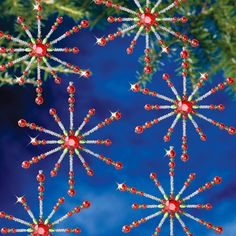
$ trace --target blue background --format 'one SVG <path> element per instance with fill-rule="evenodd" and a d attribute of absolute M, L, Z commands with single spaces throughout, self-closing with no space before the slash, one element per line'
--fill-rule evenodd
<path fill-rule="evenodd" d="M 131 93 L 129 83 L 136 82 L 136 70 L 142 70 L 137 58 L 142 54 L 145 42 L 141 38 L 133 55 L 128 57 L 125 50 L 129 45 L 131 38 L 118 39 L 103 48 L 97 46 L 95 36 L 101 36 L 115 30 L 111 27 L 103 31 L 97 30 L 84 30 L 65 40 L 61 41 L 60 46 L 78 46 L 80 50 L 79 55 L 61 55 L 60 57 L 84 68 L 90 68 L 94 75 L 89 79 L 80 79 L 76 76 L 68 75 L 62 75 L 62 85 L 55 85 L 53 80 L 50 76 L 44 86 L 45 104 L 39 107 L 34 102 L 35 95 L 34 90 L 31 86 L 17 87 L 4 86 L 0 90 L 0 103 L 1 107 L 0 118 L 0 163 L 1 167 L 0 178 L 1 191 L 0 198 L 0 208 L 8 213 L 26 220 L 30 218 L 20 205 L 15 205 L 15 195 L 26 195 L 29 204 L 34 213 L 38 216 L 37 187 L 37 182 L 35 178 L 38 170 L 42 169 L 47 177 L 44 207 L 45 215 L 49 214 L 56 200 L 61 196 L 66 196 L 66 203 L 58 212 L 54 219 L 58 218 L 86 199 L 91 201 L 92 205 L 90 209 L 86 210 L 62 223 L 59 227 L 80 227 L 83 235 L 91 236 L 124 235 L 121 231 L 122 226 L 154 212 L 150 210 L 133 211 L 130 206 L 135 202 L 155 204 L 148 199 L 117 191 L 117 183 L 124 182 L 146 192 L 159 196 L 161 195 L 149 178 L 149 173 L 154 171 L 158 173 L 160 180 L 167 193 L 169 189 L 168 159 L 164 157 L 165 151 L 170 145 L 174 145 L 177 152 L 175 187 L 178 192 L 190 172 L 197 172 L 197 178 L 186 192 L 184 196 L 189 194 L 218 174 L 223 177 L 223 183 L 199 195 L 190 202 L 195 203 L 212 203 L 214 207 L 211 211 L 201 210 L 188 210 L 195 216 L 225 227 L 223 235 L 234 236 L 236 232 L 235 202 L 236 198 L 235 145 L 236 138 L 202 120 L 196 119 L 209 138 L 206 142 L 201 142 L 192 125 L 189 123 L 188 130 L 189 150 L 190 160 L 186 163 L 180 161 L 182 132 L 180 122 L 177 126 L 170 143 L 166 144 L 162 140 L 173 119 L 166 120 L 150 129 L 145 131 L 142 135 L 137 135 L 134 131 L 135 126 L 161 115 L 163 112 L 148 112 L 144 110 L 144 104 L 161 102 L 149 96 Z M 69 160 L 65 158 L 57 177 L 51 178 L 49 173 L 59 157 L 59 153 L 55 154 L 26 170 L 21 168 L 22 161 L 29 159 L 33 156 L 46 151 L 51 147 L 33 147 L 29 144 L 30 140 L 29 136 L 34 137 L 39 133 L 30 130 L 18 128 L 17 121 L 21 118 L 40 124 L 49 129 L 59 132 L 59 128 L 48 113 L 51 107 L 57 108 L 59 116 L 67 128 L 69 127 L 69 117 L 67 100 L 68 96 L 66 91 L 69 81 L 74 81 L 76 87 L 75 126 L 79 126 L 88 109 L 92 107 L 96 108 L 96 115 L 84 129 L 88 130 L 110 115 L 109 111 L 122 111 L 122 119 L 94 133 L 93 138 L 110 138 L 113 142 L 112 147 L 100 146 L 91 146 L 92 150 L 118 161 L 123 162 L 124 167 L 120 172 L 89 155 L 83 154 L 95 173 L 94 177 L 88 177 L 80 162 L 75 158 L 76 197 L 72 198 L 67 196 L 67 187 Z M 220 92 L 206 99 L 208 104 L 216 104 L 223 103 L 226 107 L 225 112 L 211 111 L 204 113 L 215 119 L 235 126 L 236 104 L 225 92 Z M 148 84 L 149 88 L 163 94 L 173 96 L 162 78 L 162 72 L 170 73 L 172 80 L 181 93 L 182 85 L 181 78 L 173 75 L 178 65 L 173 59 L 171 63 L 166 60 L 164 69 L 154 76 L 152 84 Z M 129 235 L 151 235 L 159 222 L 160 216 L 132 231 Z M 186 224 L 194 235 L 210 236 L 215 234 L 192 220 L 182 217 Z M 207 83 L 201 92 L 206 91 L 224 79 L 220 73 L 214 79 L 213 84 Z M 54 38 L 69 27 L 73 26 L 72 20 L 66 19 L 63 25 L 53 36 Z M 17 223 L 1 220 L 0 226 L 11 226 L 18 227 Z M 169 235 L 169 226 L 167 221 L 159 235 Z M 185 235 L 180 225 L 176 222 L 175 235 Z M 39 138 L 50 137 L 40 133 Z"/>

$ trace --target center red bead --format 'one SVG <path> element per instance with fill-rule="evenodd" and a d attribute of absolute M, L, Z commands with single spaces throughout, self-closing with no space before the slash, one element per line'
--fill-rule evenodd
<path fill-rule="evenodd" d="M 155 22 L 155 16 L 153 14 L 149 13 L 145 13 L 140 16 L 140 20 L 141 24 L 146 25 L 144 26 L 149 26 L 149 27 L 153 25 Z"/>
<path fill-rule="evenodd" d="M 170 201 L 166 201 L 164 210 L 169 213 L 176 213 L 178 212 L 180 207 L 180 203 L 178 201 L 174 200 L 168 200 Z"/>
<path fill-rule="evenodd" d="M 177 111 L 181 113 L 188 114 L 192 112 L 193 108 L 193 106 L 191 102 L 187 101 L 180 101 L 178 104 Z"/>
<path fill-rule="evenodd" d="M 32 50 L 33 54 L 38 57 L 42 57 L 46 55 L 47 51 L 47 47 L 43 44 L 40 43 L 38 44 L 33 45 Z"/>
<path fill-rule="evenodd" d="M 71 136 L 67 136 L 64 141 L 65 146 L 68 148 L 77 148 L 79 145 L 79 140 L 76 136 L 70 135 Z"/>
<path fill-rule="evenodd" d="M 49 232 L 49 227 L 47 225 L 41 224 L 39 224 L 34 227 L 34 231 L 32 232 L 32 236 L 48 236 Z"/>

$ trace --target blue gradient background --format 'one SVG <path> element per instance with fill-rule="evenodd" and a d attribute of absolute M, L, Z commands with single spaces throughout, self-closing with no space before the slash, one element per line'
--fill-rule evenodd
<path fill-rule="evenodd" d="M 205 203 L 210 202 L 215 206 L 211 211 L 199 210 L 188 210 L 195 216 L 223 226 L 225 236 L 234 236 L 236 232 L 236 221 L 235 208 L 236 194 L 235 149 L 236 139 L 224 132 L 204 121 L 197 119 L 199 124 L 208 136 L 207 142 L 201 142 L 190 122 L 188 128 L 189 150 L 190 160 L 186 163 L 182 163 L 179 158 L 182 132 L 180 122 L 177 127 L 169 144 L 163 143 L 163 137 L 173 119 L 166 120 L 140 135 L 135 134 L 134 127 L 162 114 L 162 112 L 146 112 L 143 107 L 148 103 L 161 102 L 149 96 L 129 92 L 129 82 L 135 82 L 136 71 L 142 69 L 137 61 L 143 50 L 144 42 L 141 38 L 133 55 L 128 57 L 125 50 L 130 42 L 131 38 L 118 39 L 103 48 L 96 45 L 95 37 L 112 32 L 114 28 L 107 28 L 106 32 L 97 30 L 91 31 L 85 30 L 65 40 L 61 41 L 60 46 L 78 46 L 81 51 L 78 55 L 61 55 L 62 58 L 72 62 L 84 68 L 90 68 L 94 75 L 89 79 L 79 79 L 75 76 L 63 75 L 62 85 L 55 85 L 51 76 L 44 85 L 45 102 L 43 106 L 37 106 L 34 102 L 35 95 L 34 90 L 31 86 L 19 87 L 1 87 L 0 92 L 1 99 L 0 126 L 0 163 L 1 167 L 0 178 L 1 191 L 0 198 L 0 208 L 8 213 L 26 220 L 30 218 L 20 205 L 15 204 L 15 195 L 26 195 L 28 202 L 36 216 L 38 215 L 37 186 L 36 175 L 39 169 L 43 169 L 47 178 L 44 206 L 45 215 L 49 214 L 53 205 L 60 196 L 66 196 L 66 203 L 58 212 L 54 219 L 58 218 L 76 205 L 86 199 L 92 202 L 91 208 L 63 222 L 59 227 L 80 227 L 83 235 L 89 236 L 124 235 L 121 231 L 122 226 L 154 212 L 150 210 L 133 211 L 130 206 L 135 202 L 151 204 L 155 203 L 144 198 L 116 191 L 116 183 L 125 182 L 129 185 L 149 193 L 160 196 L 159 192 L 149 178 L 149 173 L 154 171 L 159 174 L 159 178 L 166 191 L 169 191 L 168 161 L 163 150 L 173 144 L 177 152 L 175 187 L 178 192 L 190 172 L 197 172 L 197 178 L 185 193 L 187 195 L 217 175 L 223 176 L 223 183 L 199 195 L 190 202 L 195 203 Z M 75 126 L 78 126 L 89 108 L 96 107 L 96 115 L 84 129 L 88 130 L 100 121 L 109 116 L 109 111 L 122 111 L 122 119 L 94 133 L 93 138 L 111 138 L 113 142 L 112 147 L 98 146 L 91 146 L 92 150 L 111 158 L 116 161 L 122 161 L 124 165 L 123 170 L 119 171 L 90 156 L 83 154 L 95 172 L 94 177 L 88 177 L 80 163 L 75 157 L 76 198 L 67 197 L 69 160 L 65 159 L 57 177 L 51 178 L 49 174 L 60 154 L 53 155 L 26 171 L 21 168 L 21 162 L 47 150 L 51 147 L 33 147 L 28 144 L 30 140 L 29 136 L 37 136 L 37 132 L 18 128 L 17 121 L 21 118 L 32 121 L 52 130 L 59 131 L 58 127 L 48 112 L 51 107 L 57 108 L 60 117 L 65 126 L 69 126 L 69 117 L 67 100 L 68 96 L 66 89 L 70 80 L 74 81 L 77 89 L 75 112 Z M 211 117 L 228 124 L 235 125 L 236 109 L 236 103 L 225 92 L 220 92 L 208 98 L 207 104 L 217 104 L 222 103 L 227 107 L 224 112 L 215 111 L 205 112 Z M 167 95 L 172 95 L 166 84 L 161 78 L 164 71 L 170 73 L 172 80 L 181 92 L 182 84 L 179 76 L 174 76 L 177 65 L 174 59 L 171 63 L 166 60 L 166 66 L 154 76 L 152 84 L 148 84 L 148 88 Z M 212 236 L 216 234 L 188 218 L 183 217 L 184 221 L 194 235 Z M 132 231 L 129 235 L 151 235 L 159 222 L 160 217 L 152 220 Z M 54 34 L 54 38 L 69 27 L 73 26 L 72 20 L 66 19 L 60 31 Z M 17 223 L 1 220 L 0 227 L 7 226 L 18 227 Z M 176 222 L 175 235 L 185 235 L 180 225 Z M 161 235 L 169 235 L 169 226 L 167 221 L 161 231 Z M 223 80 L 223 76 L 219 73 L 214 80 L 214 85 Z M 213 85 L 207 83 L 202 92 L 209 90 Z M 40 134 L 39 138 L 43 138 L 45 134 Z"/>

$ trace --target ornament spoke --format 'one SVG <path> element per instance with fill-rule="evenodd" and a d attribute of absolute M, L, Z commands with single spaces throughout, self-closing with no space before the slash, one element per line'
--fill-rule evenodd
<path fill-rule="evenodd" d="M 54 176 L 52 177 L 56 176 L 59 169 L 63 160 L 64 160 L 65 156 L 68 152 L 68 149 L 64 149 L 64 150 L 60 156 L 57 162 L 54 167 L 54 168 L 51 172 L 51 176 Z"/>
<path fill-rule="evenodd" d="M 206 136 L 202 131 L 202 130 L 198 125 L 196 121 L 194 120 L 193 116 L 189 114 L 188 116 L 194 127 L 196 131 L 199 135 L 202 141 L 206 141 L 207 137 Z"/>
<path fill-rule="evenodd" d="M 93 176 L 94 172 L 90 167 L 89 164 L 88 164 L 80 153 L 78 149 L 76 149 L 75 152 L 76 154 L 79 158 L 82 164 L 86 171 L 89 176 Z"/>
<path fill-rule="evenodd" d="M 223 123 L 218 122 L 207 117 L 199 113 L 196 113 L 195 115 L 204 120 L 214 125 L 220 129 L 222 129 L 228 131 L 229 134 L 234 135 L 236 132 L 236 131 L 235 127 L 231 126 L 227 126 Z"/>
<path fill-rule="evenodd" d="M 181 218 L 179 214 L 177 214 L 176 217 L 183 229 L 187 236 L 191 234 L 189 230 L 188 229 L 188 228 L 185 224 L 183 220 Z"/>
<path fill-rule="evenodd" d="M 162 0 L 158 0 L 155 4 L 151 11 L 151 13 L 154 13 L 156 9 L 162 2 Z"/>
<path fill-rule="evenodd" d="M 217 176 L 210 182 L 208 182 L 197 190 L 191 194 L 187 196 L 182 200 L 184 201 L 189 200 L 195 196 L 211 188 L 215 185 L 217 185 L 221 183 L 222 181 L 223 180 L 219 177 Z"/>

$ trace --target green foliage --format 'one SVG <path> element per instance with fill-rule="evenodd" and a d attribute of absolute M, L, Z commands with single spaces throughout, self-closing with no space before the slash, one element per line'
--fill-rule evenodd
<path fill-rule="evenodd" d="M 190 76 L 194 85 L 199 77 L 199 72 L 208 72 L 212 81 L 217 73 L 223 72 L 226 78 L 230 76 L 236 78 L 236 0 L 188 0 L 177 9 L 177 13 L 188 17 L 189 21 L 186 25 L 177 27 L 180 32 L 186 33 L 193 38 L 196 37 L 200 42 L 199 48 L 191 51 L 191 62 L 192 68 L 190 71 Z M 47 19 L 54 14 L 65 15 L 73 18 L 76 22 L 84 18 L 90 19 L 91 28 L 94 27 L 102 28 L 107 24 L 106 19 L 108 15 L 115 15 L 116 10 L 102 6 L 98 6 L 90 0 L 43 0 L 43 19 Z M 27 0 L 1 0 L 0 9 L 1 14 L 0 19 L 0 26 L 1 30 L 10 32 L 14 35 L 19 35 L 20 30 L 15 22 L 17 16 L 21 14 L 32 27 L 32 22 L 35 22 L 35 12 L 31 9 L 35 1 Z M 143 72 L 137 73 L 137 78 L 140 84 L 144 85 L 152 80 L 152 76 L 163 66 L 162 60 L 167 56 L 157 51 L 152 49 L 152 56 L 153 74 L 147 76 Z M 120 3 L 124 2 L 128 6 L 134 6 L 131 0 L 115 1 Z M 170 37 L 168 42 L 169 47 L 172 48 L 176 40 Z M 168 13 L 172 16 L 176 15 L 176 9 L 173 9 Z M 236 82 L 233 87 L 233 91 L 236 97 Z M 164 5 L 170 3 L 170 0 L 164 1 Z M 0 61 L 1 64 L 6 58 L 2 57 Z M 143 56 L 139 60 L 143 65 Z M 146 0 L 140 0 L 141 3 L 145 4 Z M 169 56 L 170 60 L 174 59 Z"/>

